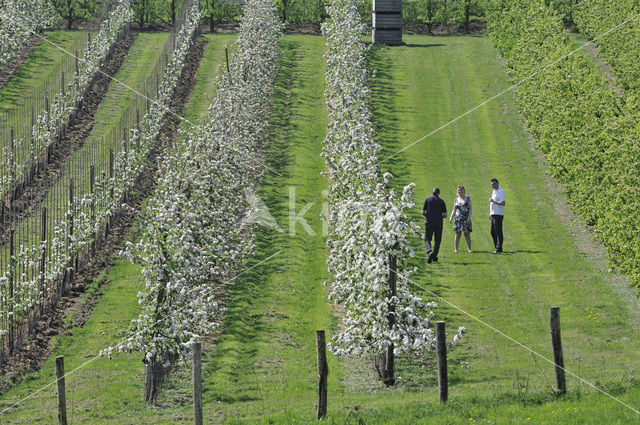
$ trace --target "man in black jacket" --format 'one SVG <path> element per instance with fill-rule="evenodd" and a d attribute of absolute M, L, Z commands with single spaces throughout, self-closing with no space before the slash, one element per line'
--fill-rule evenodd
<path fill-rule="evenodd" d="M 443 218 L 447 216 L 446 204 L 439 196 L 440 191 L 438 187 L 435 187 L 432 192 L 432 195 L 426 198 L 423 205 L 422 215 L 426 217 L 425 226 L 425 241 L 428 257 L 428 263 L 434 262 L 438 261 L 438 254 L 442 236 L 443 226 Z M 431 244 L 431 243 L 432 238 L 434 239 L 433 250 Z"/>

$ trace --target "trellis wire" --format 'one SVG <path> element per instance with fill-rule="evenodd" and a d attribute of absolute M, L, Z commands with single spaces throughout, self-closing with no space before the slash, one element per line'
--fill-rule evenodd
<path fill-rule="evenodd" d="M 63 60 L 56 66 L 50 68 L 40 81 L 38 85 L 28 92 L 21 95 L 25 100 L 15 108 L 8 110 L 0 110 L 0 152 L 4 152 L 9 158 L 8 163 L 0 160 L 0 184 L 0 203 L 4 201 L 10 203 L 13 198 L 12 194 L 21 186 L 31 181 L 37 170 L 36 164 L 42 164 L 44 153 L 54 145 L 64 128 L 54 129 L 48 146 L 35 146 L 33 134 L 37 118 L 47 110 L 56 95 L 64 93 L 65 85 L 74 80 L 78 65 L 78 57 L 81 57 L 89 44 L 90 37 L 109 15 L 113 2 L 105 2 L 90 25 L 93 31 L 89 30 L 87 38 L 81 38 L 74 43 L 69 50 L 74 56 L 65 54 Z"/>
<path fill-rule="evenodd" d="M 184 2 L 173 29 L 163 47 L 162 52 L 149 76 L 136 89 L 137 93 L 112 129 L 101 139 L 87 144 L 72 156 L 63 167 L 62 174 L 32 215 L 12 224 L 13 237 L 6 241 L 0 241 L 0 278 L 9 270 L 14 270 L 7 285 L 0 285 L 0 313 L 9 312 L 13 314 L 0 314 L 0 329 L 9 329 L 7 334 L 0 336 L 0 365 L 17 349 L 21 346 L 25 336 L 30 334 L 42 315 L 49 312 L 63 294 L 66 286 L 72 279 L 72 275 L 84 266 L 93 256 L 97 246 L 107 235 L 110 218 L 105 222 L 97 222 L 93 211 L 117 202 L 119 212 L 123 199 L 113 199 L 113 193 L 94 198 L 97 205 L 82 204 L 81 200 L 120 171 L 114 160 L 123 149 L 128 149 L 128 141 L 143 116 L 147 113 L 150 103 L 156 100 L 160 79 L 164 74 L 170 53 L 174 50 L 178 31 L 186 20 L 189 2 Z M 78 251 L 71 249 L 70 242 L 78 223 L 78 216 L 87 216 L 94 231 L 91 242 Z M 58 275 L 50 275 L 53 267 L 60 258 L 64 258 L 65 272 Z M 26 300 L 30 300 L 21 309 L 15 308 Z M 53 240 L 64 240 L 63 247 L 59 242 L 54 246 Z"/>

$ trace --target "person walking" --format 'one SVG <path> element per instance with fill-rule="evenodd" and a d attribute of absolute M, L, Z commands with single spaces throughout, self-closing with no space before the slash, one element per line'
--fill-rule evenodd
<path fill-rule="evenodd" d="M 443 227 L 443 219 L 447 214 L 445 202 L 439 198 L 440 189 L 436 187 L 432 190 L 432 195 L 426 198 L 423 205 L 422 214 L 426 218 L 425 223 L 425 242 L 428 258 L 427 263 L 438 262 L 438 255 L 441 242 Z M 433 238 L 433 249 L 431 244 Z"/>
<path fill-rule="evenodd" d="M 457 197 L 454 201 L 454 206 L 449 221 L 451 223 L 455 216 L 454 229 L 455 234 L 454 239 L 454 249 L 456 253 L 458 253 L 459 243 L 461 234 L 464 233 L 468 252 L 471 253 L 471 241 L 470 234 L 472 231 L 471 215 L 472 217 L 472 202 L 470 197 L 466 196 L 466 191 L 464 186 L 459 185 L 457 188 Z"/>
<path fill-rule="evenodd" d="M 491 234 L 494 244 L 495 249 L 494 254 L 501 253 L 503 249 L 503 223 L 505 203 L 506 203 L 506 198 L 504 190 L 500 187 L 497 179 L 493 178 L 490 183 L 493 191 L 490 201 L 490 209 L 489 218 L 491 222 Z"/>

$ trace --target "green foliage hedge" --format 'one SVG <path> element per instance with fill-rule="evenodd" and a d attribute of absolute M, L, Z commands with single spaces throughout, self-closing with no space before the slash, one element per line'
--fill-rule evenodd
<path fill-rule="evenodd" d="M 610 263 L 629 276 L 633 284 L 640 284 L 640 200 L 636 193 L 640 185 L 640 125 L 637 120 L 640 103 L 635 95 L 618 98 L 608 89 L 607 82 L 587 56 L 582 54 L 569 54 L 573 49 L 559 14 L 543 0 L 504 0 L 495 4 L 488 12 L 488 31 L 498 49 L 506 61 L 506 70 L 515 82 L 521 82 L 518 88 L 518 103 L 527 125 L 539 148 L 546 154 L 552 175 L 565 185 L 568 200 L 574 210 L 585 218 L 608 248 L 610 255 Z M 531 77 L 536 71 L 549 64 L 553 65 Z"/>
<path fill-rule="evenodd" d="M 574 12 L 574 20 L 579 30 L 592 38 L 607 34 L 597 40 L 599 52 L 610 65 L 622 88 L 626 90 L 640 90 L 640 16 L 640 3 L 636 0 L 588 0 L 580 3 Z M 612 32 L 606 33 L 628 20 L 631 21 Z"/>

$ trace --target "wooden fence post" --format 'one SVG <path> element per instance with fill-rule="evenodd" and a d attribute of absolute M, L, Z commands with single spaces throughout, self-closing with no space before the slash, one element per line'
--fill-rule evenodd
<path fill-rule="evenodd" d="M 112 148 L 110 148 L 109 151 L 109 178 L 113 178 L 114 172 L 114 152 Z"/>
<path fill-rule="evenodd" d="M 90 164 L 90 192 L 93 196 L 94 193 L 95 177 L 95 166 Z M 90 217 L 92 225 L 95 228 L 95 197 L 92 197 L 91 212 L 91 217 Z M 97 234 L 97 230 L 94 235 L 94 239 L 91 245 L 90 257 L 93 258 L 95 255 L 96 245 L 98 232 Z"/>
<path fill-rule="evenodd" d="M 16 151 L 16 147 L 15 132 L 14 127 L 11 127 L 10 134 L 10 142 L 11 160 L 10 165 L 11 163 L 11 187 L 15 187 L 17 184 L 17 168 Z"/>
<path fill-rule="evenodd" d="M 69 210 L 71 213 L 69 216 L 69 234 L 70 238 L 73 238 L 74 232 L 74 216 L 73 212 L 74 208 L 74 179 L 70 177 L 69 184 Z M 71 268 L 69 272 L 69 276 L 68 280 L 70 284 L 73 281 L 75 268 L 76 268 L 75 255 L 72 254 L 70 259 L 71 263 Z M 71 255 L 72 251 L 71 241 L 69 241 L 69 252 Z"/>
<path fill-rule="evenodd" d="M 56 370 L 57 385 L 58 403 L 58 425 L 67 425 L 66 400 L 65 384 L 64 371 L 64 356 L 57 356 L 55 360 Z"/>
<path fill-rule="evenodd" d="M 445 403 L 448 399 L 448 381 L 447 358 L 445 323 L 444 321 L 438 321 L 436 324 L 436 346 L 437 358 L 438 378 L 439 400 L 440 402 Z"/>
<path fill-rule="evenodd" d="M 550 323 L 551 335 L 554 358 L 556 382 L 556 389 L 559 394 L 566 394 L 566 384 L 561 339 L 561 331 L 559 313 L 559 307 L 551 307 L 550 312 Z"/>
<path fill-rule="evenodd" d="M 228 55 L 228 48 L 226 44 L 225 43 L 225 48 L 226 66 L 228 74 L 230 74 L 229 58 Z"/>
<path fill-rule="evenodd" d="M 14 296 L 15 274 L 13 259 L 15 252 L 15 247 L 14 232 L 11 232 L 10 239 L 9 273 L 9 297 L 11 317 L 9 323 L 8 349 L 8 353 L 12 355 L 15 340 L 14 337 L 14 322 L 15 324 L 14 315 L 15 310 L 14 301 Z"/>
<path fill-rule="evenodd" d="M 46 242 L 47 212 L 47 208 L 43 207 L 42 211 L 41 222 L 41 241 L 43 242 L 42 247 L 41 262 L 40 266 L 41 270 L 40 291 L 41 292 L 40 303 L 40 316 L 44 315 L 45 289 L 45 283 L 46 261 Z"/>
<path fill-rule="evenodd" d="M 194 418 L 194 425 L 203 425 L 202 396 L 201 351 L 201 342 L 194 342 L 192 347 L 193 361 L 193 396 Z"/>
<path fill-rule="evenodd" d="M 45 93 L 45 107 L 47 114 L 47 128 L 50 132 L 50 112 L 49 97 L 49 93 L 47 90 Z"/>
<path fill-rule="evenodd" d="M 390 343 L 386 350 L 383 374 L 383 381 L 386 386 L 391 386 L 395 384 L 395 363 L 394 344 Z M 389 291 L 389 296 L 394 298 L 397 294 L 396 287 L 396 280 L 397 258 L 394 254 L 389 254 L 389 273 L 388 277 Z M 388 315 L 387 315 L 389 330 L 394 327 L 396 318 L 395 315 L 395 303 L 388 303 Z"/>
<path fill-rule="evenodd" d="M 318 385 L 318 397 L 317 418 L 321 419 L 326 416 L 327 406 L 327 387 L 328 367 L 326 355 L 326 351 L 325 330 L 316 330 L 317 350 Z"/>
<path fill-rule="evenodd" d="M 33 128 L 34 128 L 36 123 L 35 118 L 35 110 L 32 106 L 31 111 L 31 130 L 30 134 L 31 134 L 30 140 L 31 144 L 31 162 L 32 160 L 31 172 L 29 180 L 30 184 L 32 182 L 37 171 L 39 166 L 38 155 L 35 145 L 35 140 Z"/>

